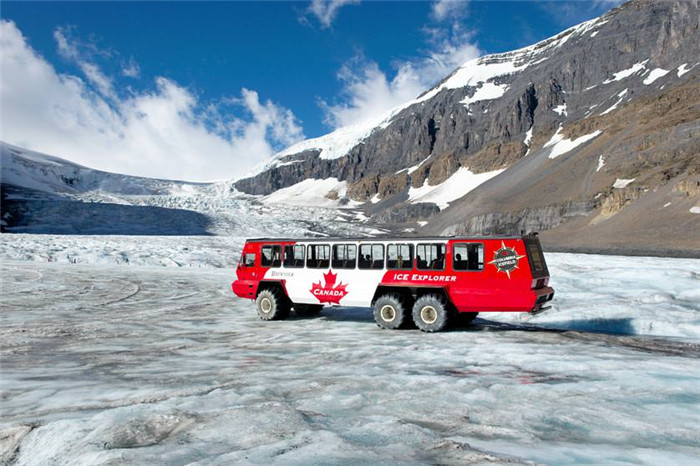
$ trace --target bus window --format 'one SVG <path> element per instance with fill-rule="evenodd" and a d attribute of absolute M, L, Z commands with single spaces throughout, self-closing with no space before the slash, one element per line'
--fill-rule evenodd
<path fill-rule="evenodd" d="M 360 252 L 358 266 L 361 269 L 376 269 L 380 270 L 384 268 L 384 246 L 381 244 L 362 244 L 360 247 Z"/>
<path fill-rule="evenodd" d="M 453 245 L 453 266 L 454 270 L 458 270 L 479 271 L 484 269 L 484 247 L 482 243 L 458 243 Z"/>
<path fill-rule="evenodd" d="M 444 270 L 445 266 L 445 244 L 441 243 L 433 243 L 429 244 L 418 244 L 416 247 L 416 265 L 418 269 L 425 269 Z"/>
<path fill-rule="evenodd" d="M 330 245 L 309 245 L 307 252 L 307 264 L 306 264 L 308 268 L 330 268 Z"/>
<path fill-rule="evenodd" d="M 391 244 L 387 246 L 387 269 L 413 269 L 413 245 L 409 244 Z"/>
<path fill-rule="evenodd" d="M 254 267 L 255 265 L 255 260 L 256 256 L 255 253 L 246 253 L 244 257 L 244 263 L 245 267 Z"/>
<path fill-rule="evenodd" d="M 339 245 L 333 245 L 333 253 L 332 266 L 333 268 L 354 269 L 356 265 L 356 246 L 351 244 L 341 244 Z"/>
<path fill-rule="evenodd" d="M 281 245 L 266 245 L 261 248 L 261 267 L 281 267 Z"/>
<path fill-rule="evenodd" d="M 304 267 L 304 251 L 305 249 L 303 245 L 289 245 L 284 247 L 284 266 L 290 268 L 300 268 Z"/>

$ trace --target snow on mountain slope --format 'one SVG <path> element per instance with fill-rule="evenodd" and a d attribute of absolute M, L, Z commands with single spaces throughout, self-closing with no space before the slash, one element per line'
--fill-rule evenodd
<path fill-rule="evenodd" d="M 60 158 L 28 150 L 2 142 L 0 142 L 1 167 L 0 178 L 2 184 L 9 185 L 50 193 L 81 194 L 90 192 L 97 193 L 124 195 L 152 195 L 171 194 L 184 192 L 195 193 L 202 189 L 214 190 L 212 183 L 196 183 L 129 176 L 115 173 L 104 172 L 79 165 Z"/>
<path fill-rule="evenodd" d="M 550 152 L 548 156 L 551 160 L 571 151 L 582 144 L 600 135 L 601 131 L 597 130 L 589 134 L 581 136 L 572 140 L 564 138 L 561 132 L 561 126 L 558 131 L 552 137 L 548 142 L 543 145 L 543 148 L 549 148 Z"/>
<path fill-rule="evenodd" d="M 437 204 L 440 209 L 444 209 L 449 206 L 450 202 L 462 197 L 483 183 L 503 172 L 503 170 L 496 170 L 492 172 L 474 174 L 467 168 L 462 167 L 443 183 L 434 186 L 430 186 L 427 179 L 422 187 L 409 189 L 407 202 L 414 203 L 423 203 L 428 202 Z"/>
<path fill-rule="evenodd" d="M 547 51 L 562 45 L 572 36 L 589 33 L 608 21 L 602 18 L 596 18 L 573 27 L 553 37 L 533 45 L 511 52 L 487 55 L 469 61 L 463 64 L 441 83 L 416 98 L 406 102 L 382 114 L 354 125 L 342 127 L 324 136 L 299 142 L 281 151 L 262 163 L 243 178 L 249 178 L 276 167 L 296 162 L 284 161 L 285 157 L 309 151 L 318 151 L 320 159 L 334 159 L 347 155 L 350 150 L 359 144 L 375 130 L 386 128 L 400 111 L 415 104 L 423 102 L 432 98 L 444 89 L 456 89 L 470 86 L 475 89 L 473 96 L 465 98 L 462 102 L 466 105 L 485 100 L 496 99 L 504 94 L 509 86 L 493 84 L 493 80 L 524 70 L 531 64 L 537 62 L 537 57 Z"/>
<path fill-rule="evenodd" d="M 698 129 L 700 33 L 696 25 L 700 9 L 698 0 L 658 2 L 632 0 L 593 20 L 581 24 L 536 44 L 515 51 L 484 56 L 467 62 L 431 90 L 354 131 L 341 130 L 285 150 L 250 177 L 234 182 L 239 191 L 266 196 L 310 179 L 347 182 L 347 199 L 365 203 L 369 219 L 408 229 L 421 221 L 421 234 L 478 234 L 488 230 L 511 234 L 523 229 L 558 230 L 556 242 L 567 248 L 576 247 L 571 232 L 581 230 L 584 238 L 597 238 L 603 244 L 634 237 L 628 248 L 654 250 L 666 249 L 669 238 L 685 250 L 698 249 L 696 222 L 687 213 L 698 203 L 696 154 L 700 151 Z M 462 186 L 442 187 L 439 207 L 416 195 L 441 184 L 466 167 L 475 175 L 506 169 L 496 177 L 463 194 Z M 628 214 L 636 204 L 641 211 L 652 207 L 664 222 L 652 222 L 653 217 Z M 624 194 L 610 189 L 616 179 L 633 179 Z M 341 144 L 333 141 L 343 134 Z"/>
<path fill-rule="evenodd" d="M 352 201 L 348 201 L 346 197 L 347 189 L 347 182 L 340 181 L 336 178 L 322 179 L 324 180 L 308 179 L 303 181 L 295 185 L 278 190 L 271 194 L 262 198 L 262 202 L 273 205 L 277 204 L 297 206 L 322 207 L 343 208 L 355 208 L 362 203 Z"/>
<path fill-rule="evenodd" d="M 357 204 L 324 198 L 328 191 L 335 189 L 343 199 L 346 182 L 320 182 L 321 191 L 311 189 L 308 182 L 296 191 L 291 190 L 266 198 L 247 195 L 230 188 L 229 183 L 194 183 L 136 177 L 98 171 L 58 158 L 0 143 L 2 157 L 1 182 L 3 198 L 0 221 L 4 231 L 19 233 L 101 234 L 108 235 L 221 235 L 260 236 L 307 236 L 375 234 L 381 231 L 357 222 L 358 214 L 351 209 Z M 328 211 L 319 217 L 319 207 Z"/>

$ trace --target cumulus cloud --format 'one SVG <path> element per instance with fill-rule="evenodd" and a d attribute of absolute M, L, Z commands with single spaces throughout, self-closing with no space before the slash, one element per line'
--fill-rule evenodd
<path fill-rule="evenodd" d="M 112 80 L 87 58 L 63 30 L 57 30 L 55 37 L 59 53 L 76 62 L 85 78 L 59 73 L 31 47 L 13 22 L 0 19 L 0 43 L 3 53 L 2 79 L 0 83 L 0 99 L 2 103 L 2 140 L 26 148 L 66 158 L 81 164 L 103 170 L 152 177 L 205 181 L 240 176 L 281 148 L 303 138 L 303 132 L 292 112 L 268 100 L 263 102 L 255 91 L 242 89 L 240 96 L 204 105 L 193 92 L 164 77 L 156 78 L 153 88 L 146 91 L 128 93 L 127 97 L 118 97 Z M 246 116 L 229 117 L 232 108 Z"/>
<path fill-rule="evenodd" d="M 330 104 L 321 100 L 321 105 L 326 115 L 326 123 L 335 128 L 350 125 L 374 118 L 402 103 L 410 100 L 419 94 L 423 89 L 420 78 L 411 65 L 407 63 L 402 65 L 391 79 L 380 69 L 376 62 L 358 56 L 343 66 L 338 74 L 338 79 L 343 82 L 343 89 L 339 104 Z"/>
<path fill-rule="evenodd" d="M 395 107 L 413 99 L 430 88 L 464 63 L 480 55 L 480 50 L 471 40 L 471 34 L 463 29 L 459 23 L 455 23 L 448 27 L 425 28 L 430 49 L 425 51 L 422 56 L 409 60 L 395 63 L 391 75 L 382 71 L 377 63 L 360 55 L 347 62 L 339 71 L 337 77 L 344 85 L 338 102 L 330 103 L 322 100 L 320 103 L 325 113 L 325 120 L 328 125 L 334 128 L 350 125 L 376 118 Z"/>
<path fill-rule="evenodd" d="M 140 67 L 133 57 L 130 57 L 130 59 L 122 62 L 121 67 L 121 74 L 126 77 L 133 78 L 139 78 L 141 72 Z"/>
<path fill-rule="evenodd" d="M 351 4 L 359 4 L 361 0 L 312 0 L 307 12 L 314 14 L 324 29 L 330 27 L 337 14 L 338 10 L 342 7 Z"/>
<path fill-rule="evenodd" d="M 465 14 L 467 3 L 468 5 L 469 0 L 438 0 L 432 4 L 432 9 L 431 13 L 434 19 L 438 21 L 442 21 L 449 18 L 460 17 Z"/>
<path fill-rule="evenodd" d="M 56 42 L 59 54 L 65 59 L 74 62 L 79 68 L 84 75 L 96 88 L 104 97 L 115 98 L 114 86 L 112 79 L 105 75 L 98 66 L 90 61 L 87 57 L 91 56 L 94 49 L 91 44 L 83 43 L 73 40 L 71 29 L 59 27 L 55 30 L 53 35 Z M 84 51 L 87 48 L 93 49 L 90 52 Z"/>

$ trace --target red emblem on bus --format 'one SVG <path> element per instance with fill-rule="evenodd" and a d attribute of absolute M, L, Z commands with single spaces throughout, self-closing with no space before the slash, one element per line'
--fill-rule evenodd
<path fill-rule="evenodd" d="M 310 291 L 319 301 L 321 303 L 336 304 L 340 304 L 340 300 L 347 294 L 346 288 L 348 284 L 338 283 L 336 286 L 337 274 L 333 274 L 330 269 L 329 272 L 324 274 L 325 285 L 322 285 L 320 281 L 318 283 L 314 283 Z"/>
<path fill-rule="evenodd" d="M 501 248 L 494 252 L 494 260 L 490 261 L 489 264 L 494 264 L 499 272 L 503 272 L 507 274 L 509 279 L 511 272 L 518 268 L 519 260 L 526 256 L 519 255 L 513 247 L 506 247 L 502 240 Z"/>

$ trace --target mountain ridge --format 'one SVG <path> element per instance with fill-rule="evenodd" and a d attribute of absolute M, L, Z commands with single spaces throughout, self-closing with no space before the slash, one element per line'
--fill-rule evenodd
<path fill-rule="evenodd" d="M 602 235 L 597 248 L 621 233 L 612 229 L 603 235 L 601 225 L 626 223 L 630 229 L 649 230 L 650 224 L 643 219 L 625 222 L 625 208 L 643 198 L 657 198 L 667 183 L 672 187 L 661 206 L 675 215 L 658 214 L 685 227 L 654 238 L 636 237 L 630 247 L 656 247 L 670 236 L 681 246 L 700 249 L 700 241 L 694 235 L 700 224 L 692 209 L 698 204 L 700 128 L 698 1 L 654 2 L 635 0 L 536 44 L 511 52 L 484 56 L 466 63 L 419 98 L 395 109 L 345 155 L 323 158 L 323 151 L 307 143 L 299 153 L 288 149 L 265 170 L 233 184 L 239 191 L 263 195 L 305 180 L 334 178 L 347 183 L 347 199 L 365 203 L 368 214 L 376 221 L 389 221 L 393 226 L 430 234 L 512 232 L 522 229 L 555 230 L 573 219 L 584 218 L 579 228 Z M 456 190 L 453 197 L 435 194 L 447 184 L 456 185 L 461 176 L 470 189 Z M 566 235 L 543 235 L 558 246 L 567 247 Z M 476 176 L 491 173 L 477 184 Z"/>

